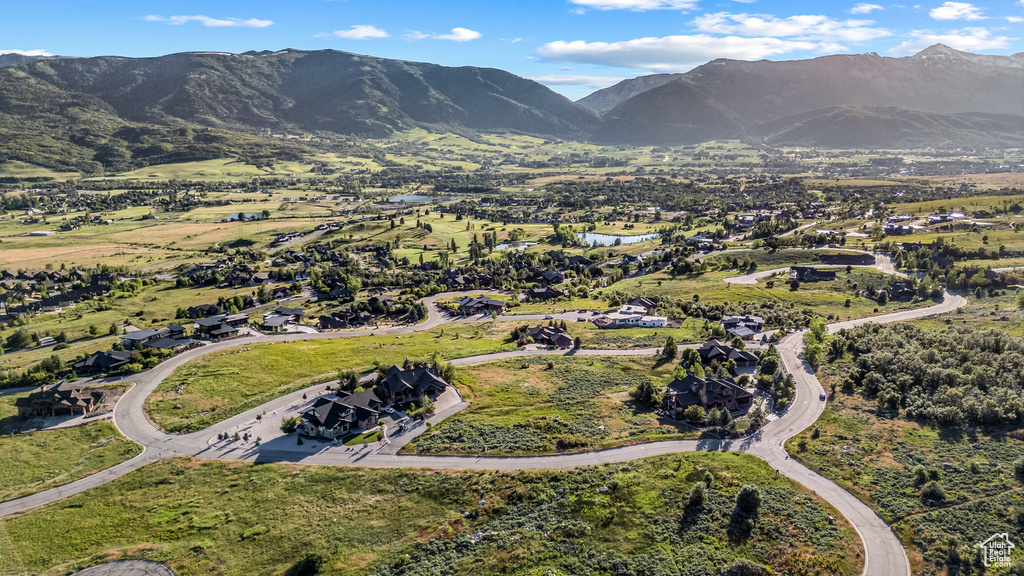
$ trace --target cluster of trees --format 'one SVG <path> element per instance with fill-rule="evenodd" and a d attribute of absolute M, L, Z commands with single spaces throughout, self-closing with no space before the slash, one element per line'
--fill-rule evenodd
<path fill-rule="evenodd" d="M 876 399 L 879 411 L 902 412 L 908 418 L 943 425 L 1024 425 L 1024 340 L 995 330 L 975 330 L 965 327 L 950 327 L 945 330 L 928 329 L 905 323 L 886 326 L 869 324 L 840 332 L 829 346 L 831 355 L 845 358 L 849 356 L 850 370 L 838 383 L 845 389 Z"/>

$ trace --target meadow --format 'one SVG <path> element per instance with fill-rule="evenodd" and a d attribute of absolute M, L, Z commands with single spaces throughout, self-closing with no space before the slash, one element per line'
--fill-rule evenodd
<path fill-rule="evenodd" d="M 401 364 L 405 358 L 423 361 L 430 360 L 435 351 L 442 360 L 514 349 L 515 345 L 507 339 L 512 326 L 480 325 L 452 326 L 415 334 L 307 340 L 284 343 L 266 343 L 231 349 L 205 356 L 180 367 L 155 390 L 146 403 L 147 416 L 168 432 L 187 432 L 201 429 L 302 387 L 336 378 L 339 370 L 370 370 L 376 365 Z M 177 392 L 180 384 L 184 392 Z"/>
<path fill-rule="evenodd" d="M 455 383 L 471 406 L 416 438 L 405 450 L 414 453 L 520 455 L 597 449 L 633 443 L 697 436 L 695 429 L 658 416 L 651 407 L 639 405 L 630 398 L 630 393 L 643 382 L 650 382 L 659 390 L 671 381 L 675 363 L 656 363 L 654 358 L 578 357 L 525 357 L 458 369 Z"/>
<path fill-rule="evenodd" d="M 247 464 L 175 459 L 149 465 L 113 482 L 31 512 L 0 520 L 0 572 L 56 576 L 113 558 L 144 558 L 168 563 L 180 575 L 316 574 L 374 575 L 465 573 L 490 574 L 711 574 L 709 567 L 761 567 L 776 573 L 854 576 L 861 571 L 863 549 L 855 532 L 833 508 L 754 457 L 732 453 L 694 453 L 635 461 L 628 465 L 581 468 L 571 470 L 503 472 L 311 467 L 280 464 Z M 737 508 L 736 497 L 743 485 L 758 486 L 762 503 L 753 513 Z M 704 503 L 688 505 L 690 491 L 697 482 L 706 485 Z"/>
<path fill-rule="evenodd" d="M 141 452 L 141 447 L 128 440 L 108 421 L 97 421 L 82 426 L 17 434 L 0 434 L 0 502 L 62 485 L 132 458 Z M 0 431 L 11 428 L 18 419 L 14 403 L 17 398 L 26 397 L 27 393 L 0 395 Z"/>

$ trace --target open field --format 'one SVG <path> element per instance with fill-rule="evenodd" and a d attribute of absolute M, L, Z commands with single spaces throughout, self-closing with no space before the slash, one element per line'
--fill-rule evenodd
<path fill-rule="evenodd" d="M 628 396 L 641 382 L 650 381 L 659 389 L 671 381 L 675 363 L 656 364 L 653 358 L 556 357 L 548 359 L 535 357 L 508 360 L 460 369 L 455 382 L 470 406 L 414 440 L 406 449 L 415 453 L 518 455 L 597 449 L 633 443 L 697 436 L 695 429 L 658 416 L 649 406 L 640 406 Z"/>
<path fill-rule="evenodd" d="M 106 421 L 98 421 L 86 425 L 70 428 L 0 436 L 0 501 L 8 500 L 64 484 L 127 460 L 141 452 L 139 446 L 123 437 L 111 423 Z M 13 401 L 28 394 L 0 396 L 0 430 L 6 428 L 18 415 Z"/>
<path fill-rule="evenodd" d="M 690 299 L 697 295 L 701 303 L 744 305 L 754 303 L 779 304 L 796 309 L 804 309 L 823 316 L 835 315 L 840 318 L 857 318 L 917 307 L 923 304 L 902 303 L 891 301 L 884 305 L 856 295 L 854 290 L 864 290 L 871 286 L 879 287 L 888 283 L 891 277 L 872 269 L 856 268 L 848 275 L 843 268 L 834 268 L 837 272 L 837 280 L 831 281 L 801 283 L 796 292 L 790 289 L 788 278 L 784 276 L 759 281 L 756 285 L 726 284 L 724 278 L 742 275 L 746 272 L 733 270 L 681 276 L 674 279 L 664 272 L 624 279 L 598 292 L 603 293 L 609 290 L 616 290 L 626 294 Z M 768 281 L 774 281 L 774 288 L 767 288 Z M 850 299 L 850 307 L 846 306 L 846 299 Z"/>
<path fill-rule="evenodd" d="M 505 341 L 512 326 L 495 328 L 493 324 L 453 327 L 412 334 L 299 341 L 288 343 L 259 344 L 212 354 L 183 366 L 160 385 L 147 401 L 147 414 L 161 427 L 171 432 L 186 432 L 200 429 L 301 387 L 335 378 L 339 370 L 355 369 L 368 371 L 376 361 L 382 365 L 401 364 L 404 359 L 429 360 L 436 350 L 442 360 L 514 349 L 514 343 Z M 183 393 L 177 393 L 178 385 L 183 386 Z"/>
<path fill-rule="evenodd" d="M 632 462 L 629 466 L 606 466 L 563 471 L 467 472 L 311 467 L 277 464 L 248 464 L 176 459 L 149 465 L 121 479 L 60 502 L 0 522 L 0 572 L 55 576 L 112 558 L 144 558 L 166 562 L 181 576 L 208 574 L 310 574 L 310 565 L 331 574 L 422 574 L 447 572 L 482 574 L 576 574 L 606 572 L 611 565 L 620 567 L 615 574 L 702 572 L 708 566 L 729 566 L 743 559 L 780 573 L 853 576 L 860 573 L 863 551 L 855 532 L 832 508 L 753 457 L 736 454 L 694 453 Z M 736 496 L 743 485 L 758 485 L 762 503 L 755 514 L 734 511 Z M 703 506 L 686 505 L 692 485 L 706 480 L 709 485 Z"/>

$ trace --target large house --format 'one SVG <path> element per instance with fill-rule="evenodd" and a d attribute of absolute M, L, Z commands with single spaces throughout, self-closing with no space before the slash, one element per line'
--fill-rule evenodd
<path fill-rule="evenodd" d="M 83 375 L 104 372 L 108 372 L 116 370 L 128 364 L 131 360 L 131 353 L 128 351 L 101 351 L 90 355 L 79 361 L 72 364 L 72 368 L 76 374 Z"/>
<path fill-rule="evenodd" d="M 264 314 L 261 329 L 268 332 L 281 332 L 286 330 L 288 326 L 296 324 L 300 322 L 305 314 L 305 310 L 298 308 L 279 307 L 273 311 Z"/>
<path fill-rule="evenodd" d="M 61 383 L 50 388 L 33 393 L 26 397 L 17 399 L 15 403 L 19 416 L 24 418 L 82 414 L 87 416 L 107 402 L 109 392 L 101 389 L 77 388 L 68 383 Z"/>
<path fill-rule="evenodd" d="M 536 301 L 539 300 L 548 300 L 567 296 L 565 291 L 548 287 L 542 288 L 533 288 L 527 291 L 525 295 L 528 300 Z"/>
<path fill-rule="evenodd" d="M 299 431 L 307 436 L 329 439 L 335 439 L 355 431 L 370 429 L 377 426 L 379 419 L 379 413 L 382 403 L 373 391 L 367 390 L 351 394 L 340 392 L 333 398 L 321 397 L 316 400 L 311 408 L 302 414 L 300 418 Z"/>
<path fill-rule="evenodd" d="M 676 379 L 668 385 L 664 399 L 664 408 L 678 418 L 687 407 L 697 405 L 706 410 L 717 409 L 727 409 L 733 412 L 744 411 L 750 408 L 753 398 L 753 394 L 729 380 L 711 377 L 701 378 L 690 373 L 684 378 Z"/>
<path fill-rule="evenodd" d="M 644 309 L 646 314 L 651 314 L 656 310 L 657 304 L 651 299 L 644 297 L 635 297 L 628 302 L 627 305 Z"/>
<path fill-rule="evenodd" d="M 124 348 L 130 350 L 139 350 L 147 348 L 165 350 L 177 350 L 192 345 L 193 341 L 185 337 L 185 330 L 183 326 L 177 325 L 168 328 L 136 330 L 121 335 L 121 343 Z"/>
<path fill-rule="evenodd" d="M 836 279 L 836 272 L 833 270 L 821 270 L 814 267 L 806 266 L 793 266 L 791 269 L 791 278 L 802 282 L 831 281 Z"/>
<path fill-rule="evenodd" d="M 764 325 L 764 321 L 762 317 L 750 315 L 736 316 L 731 316 L 727 315 L 722 318 L 721 324 L 729 336 L 734 337 L 739 337 L 745 340 L 752 338 L 756 333 L 761 332 Z"/>
<path fill-rule="evenodd" d="M 425 396 L 434 398 L 444 392 L 448 385 L 440 376 L 433 367 L 414 367 L 406 369 L 397 366 L 393 366 L 385 371 L 380 387 L 385 401 L 391 404 L 398 404 L 408 402 L 416 402 Z"/>
<path fill-rule="evenodd" d="M 248 315 L 240 313 L 229 315 L 218 315 L 200 319 L 196 321 L 196 334 L 202 337 L 212 340 L 220 340 L 237 336 L 241 327 L 248 325 Z"/>
<path fill-rule="evenodd" d="M 601 328 L 649 327 L 666 327 L 668 323 L 668 318 L 664 316 L 653 316 L 648 314 L 650 309 L 640 304 L 625 304 L 616 312 L 609 313 L 596 318 L 593 321 L 595 325 Z"/>
<path fill-rule="evenodd" d="M 547 326 L 538 326 L 540 327 L 529 328 L 525 335 L 532 338 L 535 343 L 562 348 L 572 347 L 574 344 L 574 340 L 564 329 Z"/>
<path fill-rule="evenodd" d="M 506 310 L 506 306 L 504 302 L 484 296 L 476 298 L 467 296 L 461 299 L 457 309 L 459 313 L 465 315 L 488 314 L 492 312 L 503 314 Z"/>
<path fill-rule="evenodd" d="M 703 363 L 708 363 L 716 361 L 722 364 L 729 360 L 735 361 L 737 367 L 746 367 L 757 366 L 758 362 L 758 358 L 755 354 L 742 350 L 737 349 L 722 342 L 715 340 L 711 340 L 701 345 L 697 350 L 701 357 Z"/>

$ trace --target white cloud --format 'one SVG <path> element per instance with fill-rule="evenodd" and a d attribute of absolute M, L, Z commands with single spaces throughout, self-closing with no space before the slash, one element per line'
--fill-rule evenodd
<path fill-rule="evenodd" d="M 734 36 L 718 37 L 705 34 L 651 37 L 618 42 L 555 41 L 541 46 L 537 54 L 547 61 L 587 63 L 619 67 L 633 67 L 668 72 L 685 72 L 712 59 L 723 58 L 754 60 L 791 52 L 821 49 L 821 44 L 812 42 L 774 38 L 746 38 Z"/>
<path fill-rule="evenodd" d="M 747 4 L 753 3 L 757 1 L 755 0 L 733 0 L 733 1 L 742 3 Z"/>
<path fill-rule="evenodd" d="M 22 50 L 12 49 L 4 50 L 0 49 L 0 55 L 11 54 L 15 54 L 25 56 L 40 56 L 38 57 L 53 56 L 50 52 L 40 49 L 26 50 Z"/>
<path fill-rule="evenodd" d="M 331 35 L 342 38 L 353 39 L 384 38 L 389 37 L 389 34 L 383 29 L 378 28 L 372 25 L 353 25 L 347 30 L 340 30 L 332 32 Z"/>
<path fill-rule="evenodd" d="M 828 41 L 846 41 L 859 42 L 888 36 L 892 33 L 884 29 L 869 27 L 874 21 L 866 20 L 836 20 L 823 15 L 798 15 L 782 18 L 770 15 L 754 14 L 733 14 L 726 12 L 706 14 L 695 18 L 692 23 L 698 31 L 717 34 L 733 34 L 743 36 L 772 37 L 787 37 L 805 40 Z"/>
<path fill-rule="evenodd" d="M 477 39 L 483 36 L 479 32 L 465 28 L 457 27 L 452 29 L 449 34 L 430 34 L 418 31 L 410 30 L 405 33 L 404 37 L 408 40 L 412 41 L 426 39 L 448 40 L 458 42 L 463 42 Z M 517 39 L 512 42 L 517 42 L 522 39 Z"/>
<path fill-rule="evenodd" d="M 933 9 L 928 13 L 934 20 L 980 20 L 985 18 L 981 13 L 981 8 L 965 2 L 957 2 L 947 1 L 941 6 Z"/>
<path fill-rule="evenodd" d="M 867 14 L 873 11 L 880 10 L 884 10 L 883 6 L 877 4 L 863 3 L 859 3 L 848 11 L 852 14 Z"/>
<path fill-rule="evenodd" d="M 611 10 L 622 9 L 636 11 L 671 9 L 678 10 L 690 10 L 696 7 L 698 1 L 694 0 L 569 0 L 574 4 L 588 8 L 600 10 Z"/>
<path fill-rule="evenodd" d="M 1006 16 L 1006 20 L 1012 23 L 1024 23 L 1024 17 L 1010 16 Z"/>
<path fill-rule="evenodd" d="M 432 36 L 434 39 L 447 40 L 458 42 L 470 41 L 481 37 L 481 33 L 466 28 L 456 27 L 451 30 L 452 33 Z"/>
<path fill-rule="evenodd" d="M 622 77 L 589 76 L 585 75 L 565 75 L 556 74 L 552 75 L 547 75 L 530 77 L 530 79 L 545 85 L 563 85 L 584 86 L 595 89 L 605 88 L 626 79 Z"/>
<path fill-rule="evenodd" d="M 163 22 L 174 25 L 181 25 L 191 22 L 197 22 L 207 27 L 233 27 L 264 28 L 273 25 L 273 21 L 252 18 L 248 19 L 230 18 L 217 19 L 202 15 L 178 15 L 167 17 L 155 15 L 148 15 L 143 18 L 151 22 Z"/>
<path fill-rule="evenodd" d="M 899 54 L 912 54 L 938 43 L 944 44 L 953 48 L 965 51 L 975 51 L 1007 48 L 1015 38 L 1011 38 L 1003 36 L 992 36 L 988 29 L 979 27 L 968 27 L 960 30 L 951 30 L 943 34 L 925 30 L 916 30 L 909 33 L 912 38 L 889 50 L 890 53 Z"/>

